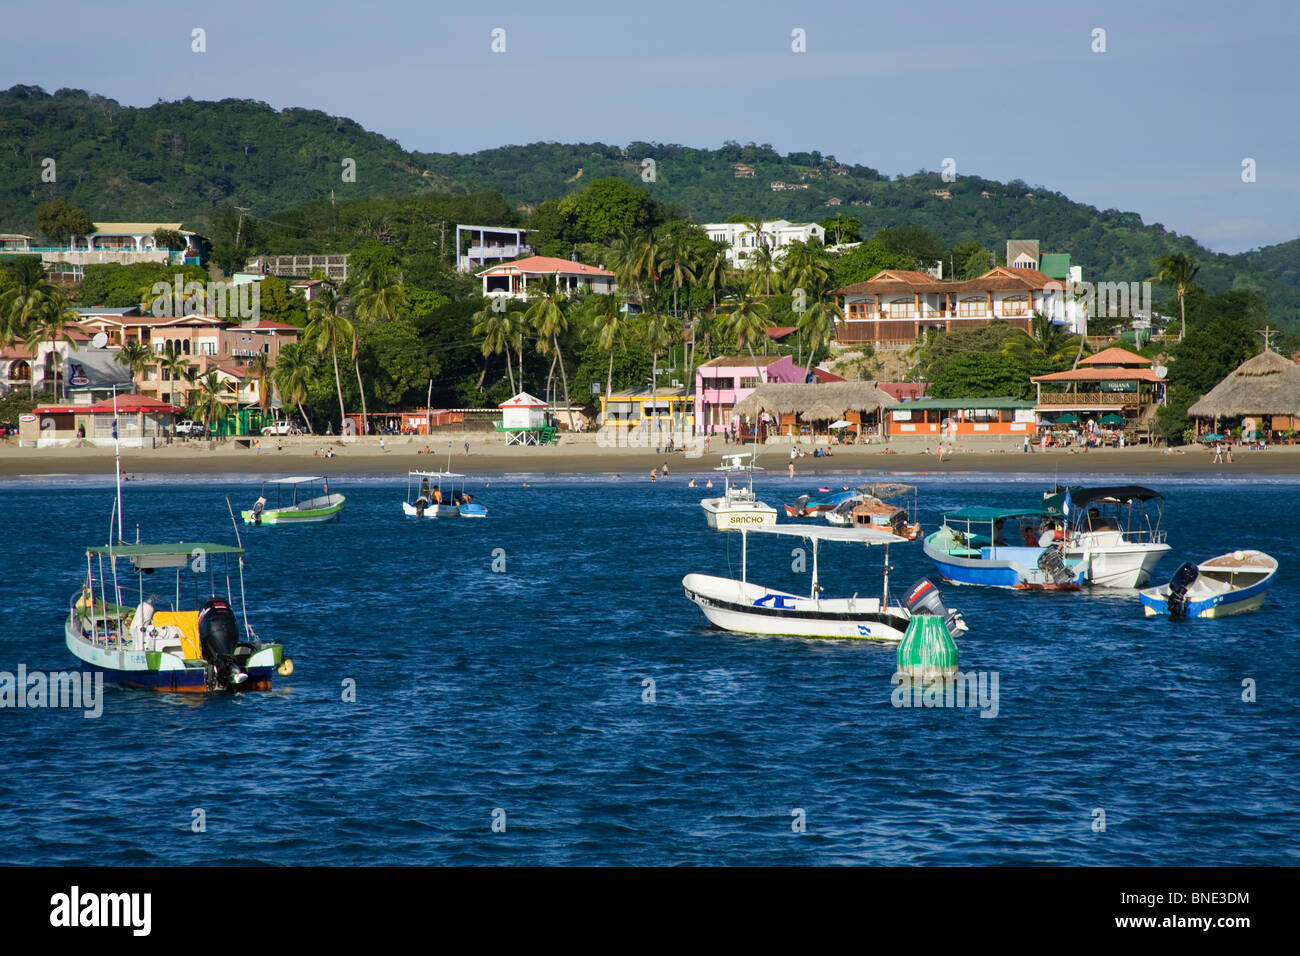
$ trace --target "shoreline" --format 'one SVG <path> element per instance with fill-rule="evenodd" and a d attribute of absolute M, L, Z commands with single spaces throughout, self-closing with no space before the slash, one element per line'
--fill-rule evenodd
<path fill-rule="evenodd" d="M 1260 450 L 1234 449 L 1232 463 L 1213 463 L 1213 449 L 1190 447 L 1169 451 L 1144 447 L 1092 449 L 1050 449 L 1025 453 L 1018 447 L 962 447 L 942 460 L 920 440 L 904 439 L 881 445 L 837 447 L 831 457 L 815 458 L 810 453 L 796 461 L 795 477 L 863 471 L 941 474 L 992 473 L 1162 475 L 1195 475 L 1226 478 L 1245 475 L 1300 476 L 1300 446 L 1282 446 Z M 442 470 L 448 467 L 447 453 L 421 454 L 425 439 L 385 438 L 383 451 L 377 438 L 338 440 L 299 438 L 260 448 L 240 448 L 227 441 L 209 449 L 206 442 L 185 442 L 147 450 L 122 449 L 123 475 L 284 474 L 406 473 L 411 470 Z M 470 455 L 464 454 L 464 440 L 455 444 L 449 470 L 470 475 L 499 475 L 517 473 L 564 475 L 604 475 L 648 479 L 650 469 L 667 463 L 671 474 L 705 474 L 720 464 L 721 455 L 752 450 L 753 446 L 715 445 L 708 454 L 658 453 L 648 449 L 599 447 L 594 441 L 570 441 L 558 446 L 505 448 L 501 443 L 469 437 Z M 23 448 L 0 444 L 0 482 L 7 478 L 107 474 L 115 472 L 112 447 Z M 767 474 L 786 478 L 790 444 L 773 444 L 762 447 L 758 462 Z M 331 446 L 336 456 L 327 459 L 314 453 Z"/>

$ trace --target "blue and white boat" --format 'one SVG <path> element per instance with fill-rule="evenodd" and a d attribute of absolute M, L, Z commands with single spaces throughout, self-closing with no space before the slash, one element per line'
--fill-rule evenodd
<path fill-rule="evenodd" d="M 944 514 L 942 526 L 923 540 L 924 552 L 935 564 L 944 580 L 953 583 L 1029 590 L 1080 591 L 1087 565 L 1063 552 L 1063 534 L 1058 514 L 1043 509 L 1002 509 L 978 506 Z"/>
<path fill-rule="evenodd" d="M 1146 616 L 1158 616 L 1215 618 L 1257 610 L 1262 606 L 1268 588 L 1277 572 L 1278 562 L 1270 556 L 1258 550 L 1238 550 L 1211 559 L 1200 564 L 1185 563 L 1175 573 L 1168 584 L 1139 591 L 1139 597 Z"/>

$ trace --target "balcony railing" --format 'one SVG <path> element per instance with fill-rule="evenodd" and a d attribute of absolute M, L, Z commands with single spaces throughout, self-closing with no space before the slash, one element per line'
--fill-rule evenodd
<path fill-rule="evenodd" d="M 1105 406 L 1124 405 L 1142 405 L 1149 404 L 1154 400 L 1150 394 L 1131 392 L 1067 392 L 1063 393 L 1044 393 L 1039 396 L 1038 404 L 1045 405 Z"/>

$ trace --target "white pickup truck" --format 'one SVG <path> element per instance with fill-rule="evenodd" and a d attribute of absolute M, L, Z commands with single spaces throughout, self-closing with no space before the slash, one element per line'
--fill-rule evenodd
<path fill-rule="evenodd" d="M 206 437 L 208 434 L 208 429 L 204 424 L 190 420 L 185 420 L 177 423 L 174 427 L 174 434 L 178 436 L 193 437 Z"/>
<path fill-rule="evenodd" d="M 270 423 L 262 428 L 262 435 L 266 436 L 273 435 L 289 435 L 298 434 L 299 430 L 293 422 L 286 420 L 281 420 Z"/>

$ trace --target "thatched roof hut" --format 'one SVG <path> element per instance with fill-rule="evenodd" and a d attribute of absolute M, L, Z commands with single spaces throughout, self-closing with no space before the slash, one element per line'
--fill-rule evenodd
<path fill-rule="evenodd" d="M 1243 363 L 1188 409 L 1189 415 L 1200 418 L 1232 418 L 1244 416 L 1300 415 L 1300 364 L 1271 351 L 1266 351 Z"/>
<path fill-rule="evenodd" d="M 854 382 L 829 382 L 810 384 L 767 383 L 759 386 L 748 396 L 735 405 L 734 413 L 752 417 L 764 411 L 771 415 L 797 414 L 806 421 L 838 419 L 847 411 L 870 413 L 895 404 L 893 397 L 877 387 L 874 382 L 858 381 Z"/>

